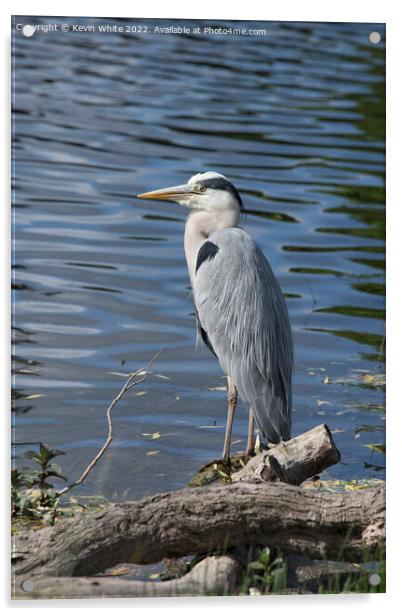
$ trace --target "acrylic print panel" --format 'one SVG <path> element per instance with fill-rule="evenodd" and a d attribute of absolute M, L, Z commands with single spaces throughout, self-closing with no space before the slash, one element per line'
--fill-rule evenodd
<path fill-rule="evenodd" d="M 232 594 L 384 592 L 385 366 L 384 322 L 385 112 L 385 28 L 384 24 L 221 21 L 14 16 L 12 20 L 13 387 L 12 481 L 13 597 L 22 598 L 124 597 Z M 226 433 L 227 414 L 233 412 L 238 397 L 232 433 Z M 174 186 L 161 194 L 143 194 Z"/>

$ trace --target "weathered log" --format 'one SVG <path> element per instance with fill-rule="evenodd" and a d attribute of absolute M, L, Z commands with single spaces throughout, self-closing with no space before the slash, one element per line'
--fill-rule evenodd
<path fill-rule="evenodd" d="M 108 567 L 124 562 L 148 563 L 157 562 L 166 557 L 178 557 L 190 554 L 210 553 L 214 550 L 226 552 L 227 548 L 251 544 L 260 544 L 302 554 L 311 558 L 358 560 L 365 548 L 376 547 L 385 540 L 385 486 L 365 490 L 341 493 L 317 492 L 281 483 L 250 484 L 239 482 L 235 484 L 186 489 L 148 497 L 136 502 L 108 505 L 101 511 L 81 514 L 72 519 L 61 520 L 53 527 L 47 527 L 36 531 L 22 532 L 15 537 L 15 549 L 20 555 L 16 563 L 16 574 L 37 574 L 51 576 L 84 576 L 103 571 Z M 25 553 L 26 559 L 21 559 L 21 553 Z"/>
<path fill-rule="evenodd" d="M 324 423 L 290 440 L 271 447 L 249 461 L 245 467 L 236 473 L 232 473 L 232 481 L 248 481 L 257 482 L 279 480 L 289 484 L 298 485 L 312 476 L 317 475 L 330 466 L 340 461 L 340 453 L 334 442 L 330 431 Z"/>
<path fill-rule="evenodd" d="M 13 596 L 19 599 L 68 598 L 106 597 L 112 598 L 131 597 L 157 597 L 180 596 L 229 595 L 234 593 L 238 588 L 241 581 L 242 568 L 236 559 L 229 555 L 207 557 L 193 567 L 190 572 L 180 578 L 163 582 L 145 581 L 135 581 L 127 579 L 118 579 L 111 577 L 46 577 L 36 576 L 27 580 L 27 576 L 20 576 L 15 579 Z"/>

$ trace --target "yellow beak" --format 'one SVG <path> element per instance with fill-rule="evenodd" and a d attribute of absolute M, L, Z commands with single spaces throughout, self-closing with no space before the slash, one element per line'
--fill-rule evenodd
<path fill-rule="evenodd" d="M 182 185 L 174 186 L 152 191 L 143 193 L 136 196 L 141 199 L 166 200 L 174 200 L 182 198 L 189 195 L 193 194 L 193 192 L 186 183 Z"/>

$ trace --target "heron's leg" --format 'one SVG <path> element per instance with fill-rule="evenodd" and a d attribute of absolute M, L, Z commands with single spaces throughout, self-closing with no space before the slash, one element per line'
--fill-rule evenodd
<path fill-rule="evenodd" d="M 228 462 L 230 459 L 230 449 L 232 428 L 234 416 L 235 411 L 237 402 L 237 391 L 235 386 L 231 378 L 227 376 L 228 382 L 228 407 L 226 429 L 224 445 L 223 454 L 223 458 L 224 462 Z"/>
<path fill-rule="evenodd" d="M 254 455 L 255 451 L 254 450 L 255 445 L 254 438 L 254 416 L 252 406 L 251 408 L 250 406 L 249 411 L 248 434 L 246 451 L 246 455 L 250 455 L 250 456 Z"/>

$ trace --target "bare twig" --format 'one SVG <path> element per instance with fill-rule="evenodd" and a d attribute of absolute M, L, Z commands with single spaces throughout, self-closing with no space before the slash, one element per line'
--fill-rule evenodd
<path fill-rule="evenodd" d="M 122 388 L 112 401 L 109 406 L 106 413 L 108 424 L 108 435 L 103 445 L 79 478 L 74 482 L 70 484 L 58 492 L 58 496 L 64 495 L 64 494 L 83 482 L 106 451 L 113 439 L 112 410 L 124 395 L 125 393 L 135 386 L 143 382 L 147 377 L 153 364 L 158 358 L 161 352 L 161 350 L 153 356 L 153 357 L 146 368 L 142 368 L 135 372 L 130 373 Z M 133 380 L 137 377 L 141 377 L 137 380 Z"/>

